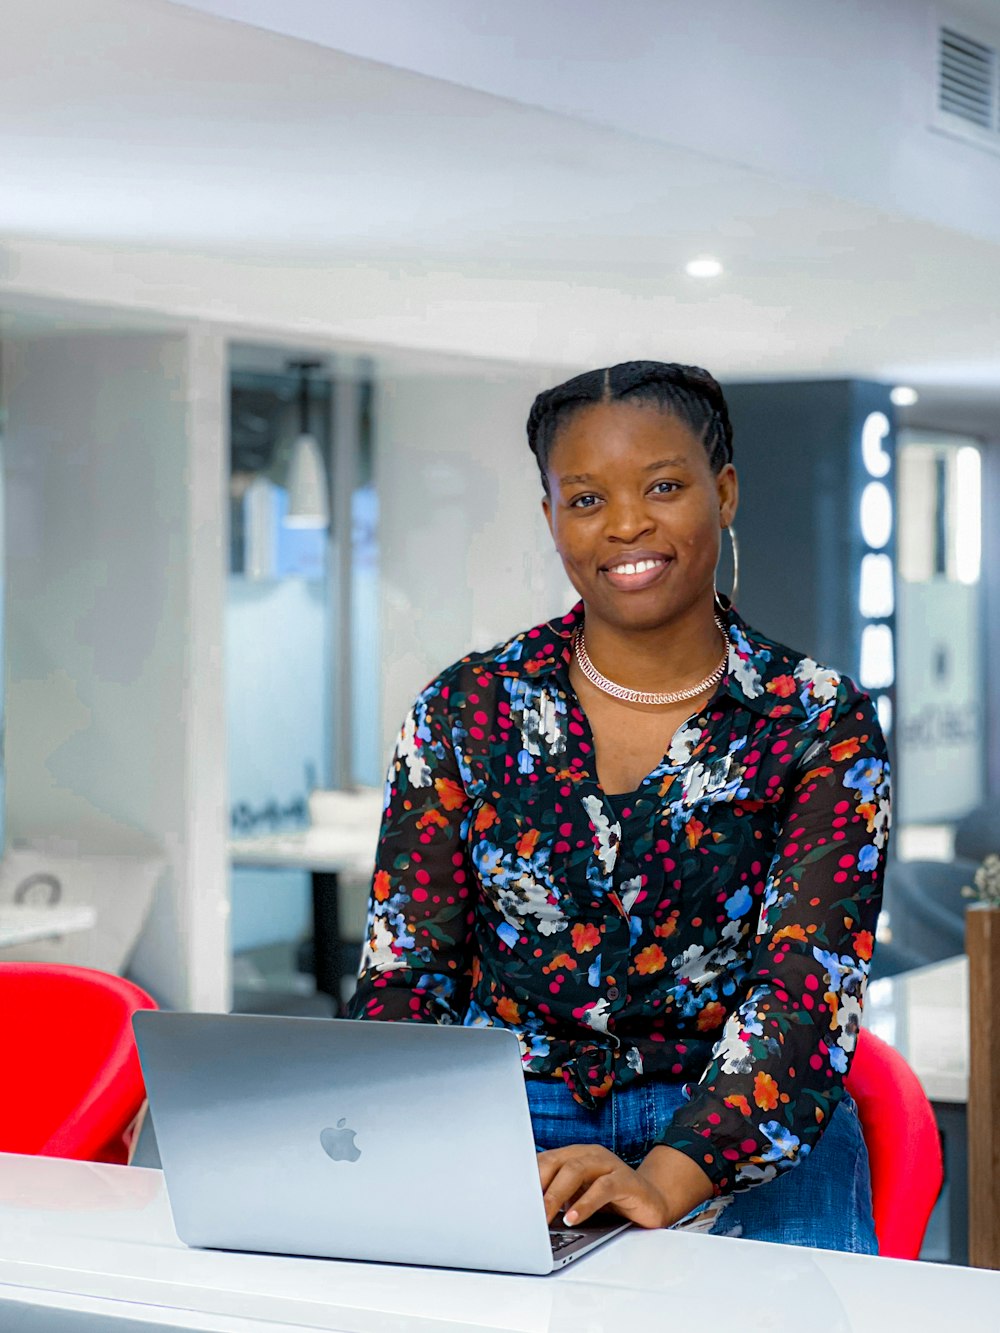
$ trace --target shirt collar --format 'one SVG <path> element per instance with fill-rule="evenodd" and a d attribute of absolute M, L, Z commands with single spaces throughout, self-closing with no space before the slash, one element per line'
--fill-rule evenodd
<path fill-rule="evenodd" d="M 715 695 L 728 694 L 739 703 L 764 716 L 779 716 L 803 711 L 803 687 L 812 684 L 817 667 L 815 663 L 761 635 L 746 624 L 726 598 L 720 598 L 722 617 L 729 643 L 727 668 Z M 585 617 L 582 599 L 564 615 L 539 625 L 516 636 L 497 653 L 494 666 L 498 674 L 533 681 L 543 679 L 561 667 L 568 667 L 571 659 L 573 635 Z"/>

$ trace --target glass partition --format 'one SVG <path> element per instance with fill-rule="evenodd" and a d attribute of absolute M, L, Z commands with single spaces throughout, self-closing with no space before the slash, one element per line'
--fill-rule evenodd
<path fill-rule="evenodd" d="M 275 352 L 236 348 L 231 371 L 230 564 L 226 612 L 226 670 L 231 832 L 234 838 L 265 837 L 306 827 L 309 795 L 314 789 L 381 784 L 378 580 L 378 509 L 375 491 L 371 384 L 358 367 Z M 236 867 L 232 879 L 232 933 L 234 953 L 287 944 L 308 935 L 311 922 L 310 880 L 306 870 Z"/>
<path fill-rule="evenodd" d="M 899 660 L 897 749 L 899 770 L 896 818 L 900 826 L 929 826 L 929 848 L 937 830 L 941 851 L 947 856 L 947 828 L 974 808 L 983 800 L 985 775 L 983 641 L 981 594 L 981 453 L 976 441 L 964 437 L 909 431 L 900 436 L 898 487 Z"/>

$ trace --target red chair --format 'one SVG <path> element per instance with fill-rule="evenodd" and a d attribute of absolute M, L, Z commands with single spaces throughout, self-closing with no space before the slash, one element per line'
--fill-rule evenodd
<path fill-rule="evenodd" d="M 13 962 L 0 964 L 0 1066 L 3 1070 L 4 1097 L 0 1098 L 0 1151 L 122 1163 L 127 1160 L 128 1132 L 146 1095 L 129 1019 L 136 1010 L 157 1008 L 150 996 L 128 980 L 95 970 L 65 965 Z"/>
<path fill-rule="evenodd" d="M 869 1154 L 871 1172 L 874 1220 L 880 1255 L 894 1258 L 917 1259 L 930 1214 L 941 1191 L 943 1172 L 940 1137 L 934 1114 L 917 1076 L 900 1053 L 870 1031 L 862 1030 L 845 1085 L 857 1104 L 861 1126 Z"/>

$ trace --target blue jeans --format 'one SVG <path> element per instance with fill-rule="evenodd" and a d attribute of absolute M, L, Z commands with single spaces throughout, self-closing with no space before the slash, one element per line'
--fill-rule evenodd
<path fill-rule="evenodd" d="M 878 1254 L 873 1221 L 868 1155 L 853 1099 L 846 1093 L 814 1151 L 794 1167 L 767 1183 L 706 1206 L 704 1224 L 698 1227 L 697 1211 L 679 1225 L 723 1235 L 826 1249 L 869 1254 Z M 535 1141 L 539 1151 L 581 1143 L 599 1143 L 633 1166 L 638 1165 L 684 1101 L 682 1083 L 659 1080 L 639 1081 L 614 1090 L 595 1112 L 576 1104 L 562 1080 L 528 1077 L 526 1085 Z"/>

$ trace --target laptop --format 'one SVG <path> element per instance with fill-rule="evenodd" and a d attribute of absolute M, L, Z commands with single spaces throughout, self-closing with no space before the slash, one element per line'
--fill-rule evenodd
<path fill-rule="evenodd" d="M 508 1030 L 387 1022 L 140 1011 L 132 1019 L 177 1236 L 189 1246 L 547 1275 L 580 1257 L 631 1225 L 618 1217 L 551 1231 L 546 1222 L 518 1042 Z"/>

